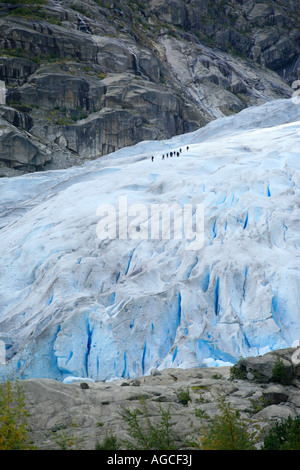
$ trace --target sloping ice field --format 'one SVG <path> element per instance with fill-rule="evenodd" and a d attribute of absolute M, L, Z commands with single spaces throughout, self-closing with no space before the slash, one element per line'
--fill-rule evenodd
<path fill-rule="evenodd" d="M 291 99 L 274 101 L 259 107 L 249 108 L 236 115 L 216 120 L 198 131 L 165 141 L 143 142 L 72 169 L 31 174 L 15 178 L 3 178 L 0 182 L 0 339 L 5 346 L 5 363 L 1 367 L 1 374 L 11 372 L 22 378 L 45 377 L 64 381 L 68 376 L 87 377 L 96 380 L 111 380 L 118 377 L 134 377 L 149 373 L 154 368 L 232 365 L 242 356 L 256 356 L 274 349 L 289 347 L 300 340 L 300 105 Z"/>

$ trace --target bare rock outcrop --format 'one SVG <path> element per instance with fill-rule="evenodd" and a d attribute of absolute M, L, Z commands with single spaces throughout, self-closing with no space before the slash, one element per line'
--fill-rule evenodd
<path fill-rule="evenodd" d="M 6 121 L 0 118 L 0 149 L 1 161 L 7 164 L 11 168 L 28 172 L 32 171 L 38 168 L 42 168 L 52 158 L 50 153 L 46 146 L 42 144 L 36 139 L 28 134 L 26 131 L 22 131 L 13 125 L 9 125 Z M 17 120 L 15 116 L 13 120 Z"/>
<path fill-rule="evenodd" d="M 300 378 L 300 362 L 293 360 L 293 353 L 295 353 L 295 348 L 288 348 L 269 352 L 263 356 L 251 357 L 243 359 L 233 366 L 233 370 L 236 375 L 243 376 L 250 380 L 256 381 L 261 383 L 276 382 L 285 384 L 289 384 L 294 380 Z"/>

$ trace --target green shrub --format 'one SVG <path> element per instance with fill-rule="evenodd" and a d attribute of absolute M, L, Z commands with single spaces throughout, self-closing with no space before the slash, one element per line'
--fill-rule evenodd
<path fill-rule="evenodd" d="M 251 402 L 251 407 L 249 410 L 250 415 L 253 415 L 257 413 L 263 409 L 264 407 L 269 405 L 268 400 L 267 400 L 262 397 L 258 397 L 260 398 L 253 399 L 249 398 L 250 404 Z"/>
<path fill-rule="evenodd" d="M 120 444 L 118 441 L 116 436 L 112 434 L 107 434 L 102 444 L 97 443 L 95 447 L 95 450 L 119 450 L 120 448 Z"/>
<path fill-rule="evenodd" d="M 281 422 L 277 422 L 272 428 L 271 427 L 264 438 L 264 442 L 261 450 L 300 450 L 300 415 L 293 419 L 289 416 L 287 419 Z"/>
<path fill-rule="evenodd" d="M 220 380 L 224 379 L 224 377 L 220 374 L 216 373 L 218 374 L 213 374 L 212 377 L 213 379 Z"/>
<path fill-rule="evenodd" d="M 120 415 L 127 425 L 127 431 L 134 442 L 127 440 L 122 440 L 122 445 L 128 450 L 172 450 L 176 449 L 173 440 L 171 436 L 170 407 L 164 411 L 160 405 L 160 421 L 154 420 L 150 420 L 148 411 L 144 400 L 141 400 L 141 408 L 131 411 L 128 409 L 123 410 L 123 414 Z"/>
<path fill-rule="evenodd" d="M 220 413 L 211 418 L 210 422 L 207 428 L 203 430 L 203 434 L 200 439 L 200 446 L 201 450 L 255 450 L 256 436 L 256 431 L 252 432 L 248 432 L 249 423 L 241 418 L 238 410 L 234 410 L 229 403 L 226 403 L 224 399 L 219 398 L 219 407 Z"/>
<path fill-rule="evenodd" d="M 187 406 L 189 401 L 191 401 L 190 393 L 188 388 L 184 389 L 186 390 L 181 389 L 177 394 L 177 397 L 181 403 L 185 406 Z"/>
<path fill-rule="evenodd" d="M 246 379 L 247 373 L 246 374 L 246 369 L 242 369 L 242 368 L 238 366 L 238 364 L 231 367 L 230 368 L 230 380 L 239 379 L 243 380 Z"/>
<path fill-rule="evenodd" d="M 52 437 L 55 443 L 56 443 L 60 450 L 79 450 L 80 448 L 80 440 L 75 437 L 67 432 L 66 430 L 59 430 L 59 431 L 55 433 Z"/>
<path fill-rule="evenodd" d="M 276 382 L 287 385 L 291 383 L 291 373 L 290 373 L 288 368 L 286 367 L 285 366 L 282 360 L 278 355 L 275 361 L 274 366 L 272 370 L 272 379 Z"/>
<path fill-rule="evenodd" d="M 0 450 L 29 450 L 34 448 L 29 441 L 27 433 L 27 417 L 28 415 L 25 406 L 25 397 L 22 389 L 18 381 L 13 382 L 8 380 L 4 383 L 0 384 Z"/>
<path fill-rule="evenodd" d="M 195 412 L 195 416 L 201 419 L 210 419 L 210 417 L 204 410 L 200 409 L 196 409 Z"/>

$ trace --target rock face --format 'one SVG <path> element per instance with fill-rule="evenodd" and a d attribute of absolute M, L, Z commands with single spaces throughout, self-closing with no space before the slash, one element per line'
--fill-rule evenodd
<path fill-rule="evenodd" d="M 42 168 L 45 163 L 51 160 L 50 151 L 43 144 L 26 132 L 19 129 L 19 127 L 30 127 L 30 117 L 21 113 L 17 112 L 13 109 L 1 107 L 0 112 L 3 117 L 0 121 L 0 148 L 1 160 L 11 167 L 15 168 L 19 167 L 26 171 Z M 12 126 L 7 123 L 12 121 Z"/>
<path fill-rule="evenodd" d="M 233 366 L 233 372 L 237 375 L 241 374 L 250 379 L 262 383 L 266 383 L 271 381 L 275 381 L 288 384 L 292 382 L 292 380 L 300 377 L 300 372 L 299 361 L 293 361 L 293 354 L 295 351 L 294 347 L 270 352 L 263 356 L 251 357 L 245 359 L 241 359 L 238 363 Z"/>
<path fill-rule="evenodd" d="M 236 378 L 236 372 L 227 367 L 218 368 L 166 369 L 161 372 L 153 370 L 150 375 L 134 380 L 120 380 L 113 382 L 94 382 L 88 379 L 71 377 L 63 383 L 48 379 L 29 379 L 21 382 L 26 399 L 26 407 L 29 414 L 30 437 L 40 450 L 60 448 L 58 442 L 67 436 L 73 438 L 74 448 L 94 450 L 97 443 L 102 443 L 107 435 L 115 435 L 118 441 L 129 438 L 127 425 L 120 415 L 125 409 L 133 410 L 142 409 L 140 401 L 144 400 L 151 422 L 161 415 L 161 410 L 171 412 L 171 436 L 177 446 L 182 449 L 189 448 L 191 442 L 197 445 L 203 428 L 209 423 L 208 419 L 220 412 L 218 408 L 218 398 L 222 398 L 240 412 L 243 419 L 251 420 L 253 426 L 258 425 L 263 433 L 271 426 L 289 416 L 293 418 L 300 415 L 300 382 L 299 375 L 293 375 L 288 386 L 267 379 L 264 384 L 254 378 Z M 271 378 L 273 367 L 270 357 L 277 357 L 292 364 L 291 356 L 295 349 L 275 351 L 260 358 L 260 373 Z M 252 368 L 253 358 L 241 359 L 241 364 Z M 259 449 L 263 441 L 263 434 L 256 447 Z"/>
<path fill-rule="evenodd" d="M 241 2 L 234 0 L 229 5 L 219 0 L 172 0 L 139 2 L 91 0 L 83 5 L 80 0 L 68 1 L 47 0 L 30 9 L 30 1 L 23 8 L 5 3 L 0 5 L 0 80 L 4 81 L 7 89 L 6 104 L 18 111 L 23 110 L 31 124 L 26 130 L 52 154 L 52 161 L 34 153 L 29 142 L 27 151 L 16 142 L 13 152 L 0 154 L 2 176 L 44 168 L 50 169 L 63 168 L 106 154 L 123 146 L 131 145 L 146 139 L 165 139 L 197 129 L 212 120 L 273 99 L 290 97 L 293 91 L 291 85 L 299 76 L 299 19 L 296 0 L 291 0 L 288 6 L 282 0 Z M 14 126 L 11 139 L 17 138 L 18 129 L 24 129 L 24 121 L 13 121 L 2 114 L 2 118 Z"/>
<path fill-rule="evenodd" d="M 201 41 L 212 43 L 217 47 L 225 51 L 232 48 L 259 63 L 282 74 L 290 62 L 295 62 L 299 56 L 299 19 L 298 14 L 299 6 L 297 1 L 293 1 L 288 4 L 280 0 L 268 2 L 254 0 L 245 2 L 234 0 L 228 4 L 220 0 L 212 1 L 206 0 L 200 1 L 192 1 L 170 0 L 166 2 L 159 0 L 152 0 L 149 7 L 161 20 L 179 27 L 198 35 Z M 298 77 L 295 70 L 290 79 Z"/>

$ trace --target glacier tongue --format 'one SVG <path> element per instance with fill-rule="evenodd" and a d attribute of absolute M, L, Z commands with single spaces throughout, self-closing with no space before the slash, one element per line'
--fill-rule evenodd
<path fill-rule="evenodd" d="M 234 364 L 240 356 L 259 355 L 276 348 L 287 347 L 300 338 L 300 212 L 299 208 L 300 194 L 300 106 L 291 100 L 278 100 L 259 107 L 248 108 L 235 116 L 216 120 L 201 130 L 165 141 L 141 143 L 84 165 L 66 170 L 32 174 L 0 181 L 1 216 L 0 222 L 0 339 L 5 342 L 7 364 L 1 370 L 4 375 L 9 369 L 21 377 L 46 377 L 62 380 L 69 376 L 89 377 L 95 380 L 110 380 L 116 377 L 133 377 L 150 373 L 152 368 L 210 366 Z M 102 240 L 97 237 L 99 207 L 108 204 L 115 208 L 125 196 L 129 206 L 140 204 L 147 208 L 154 204 L 204 205 L 204 247 L 192 250 L 188 239 L 158 238 L 120 238 Z M 162 159 L 162 154 L 182 148 L 181 156 Z"/>

